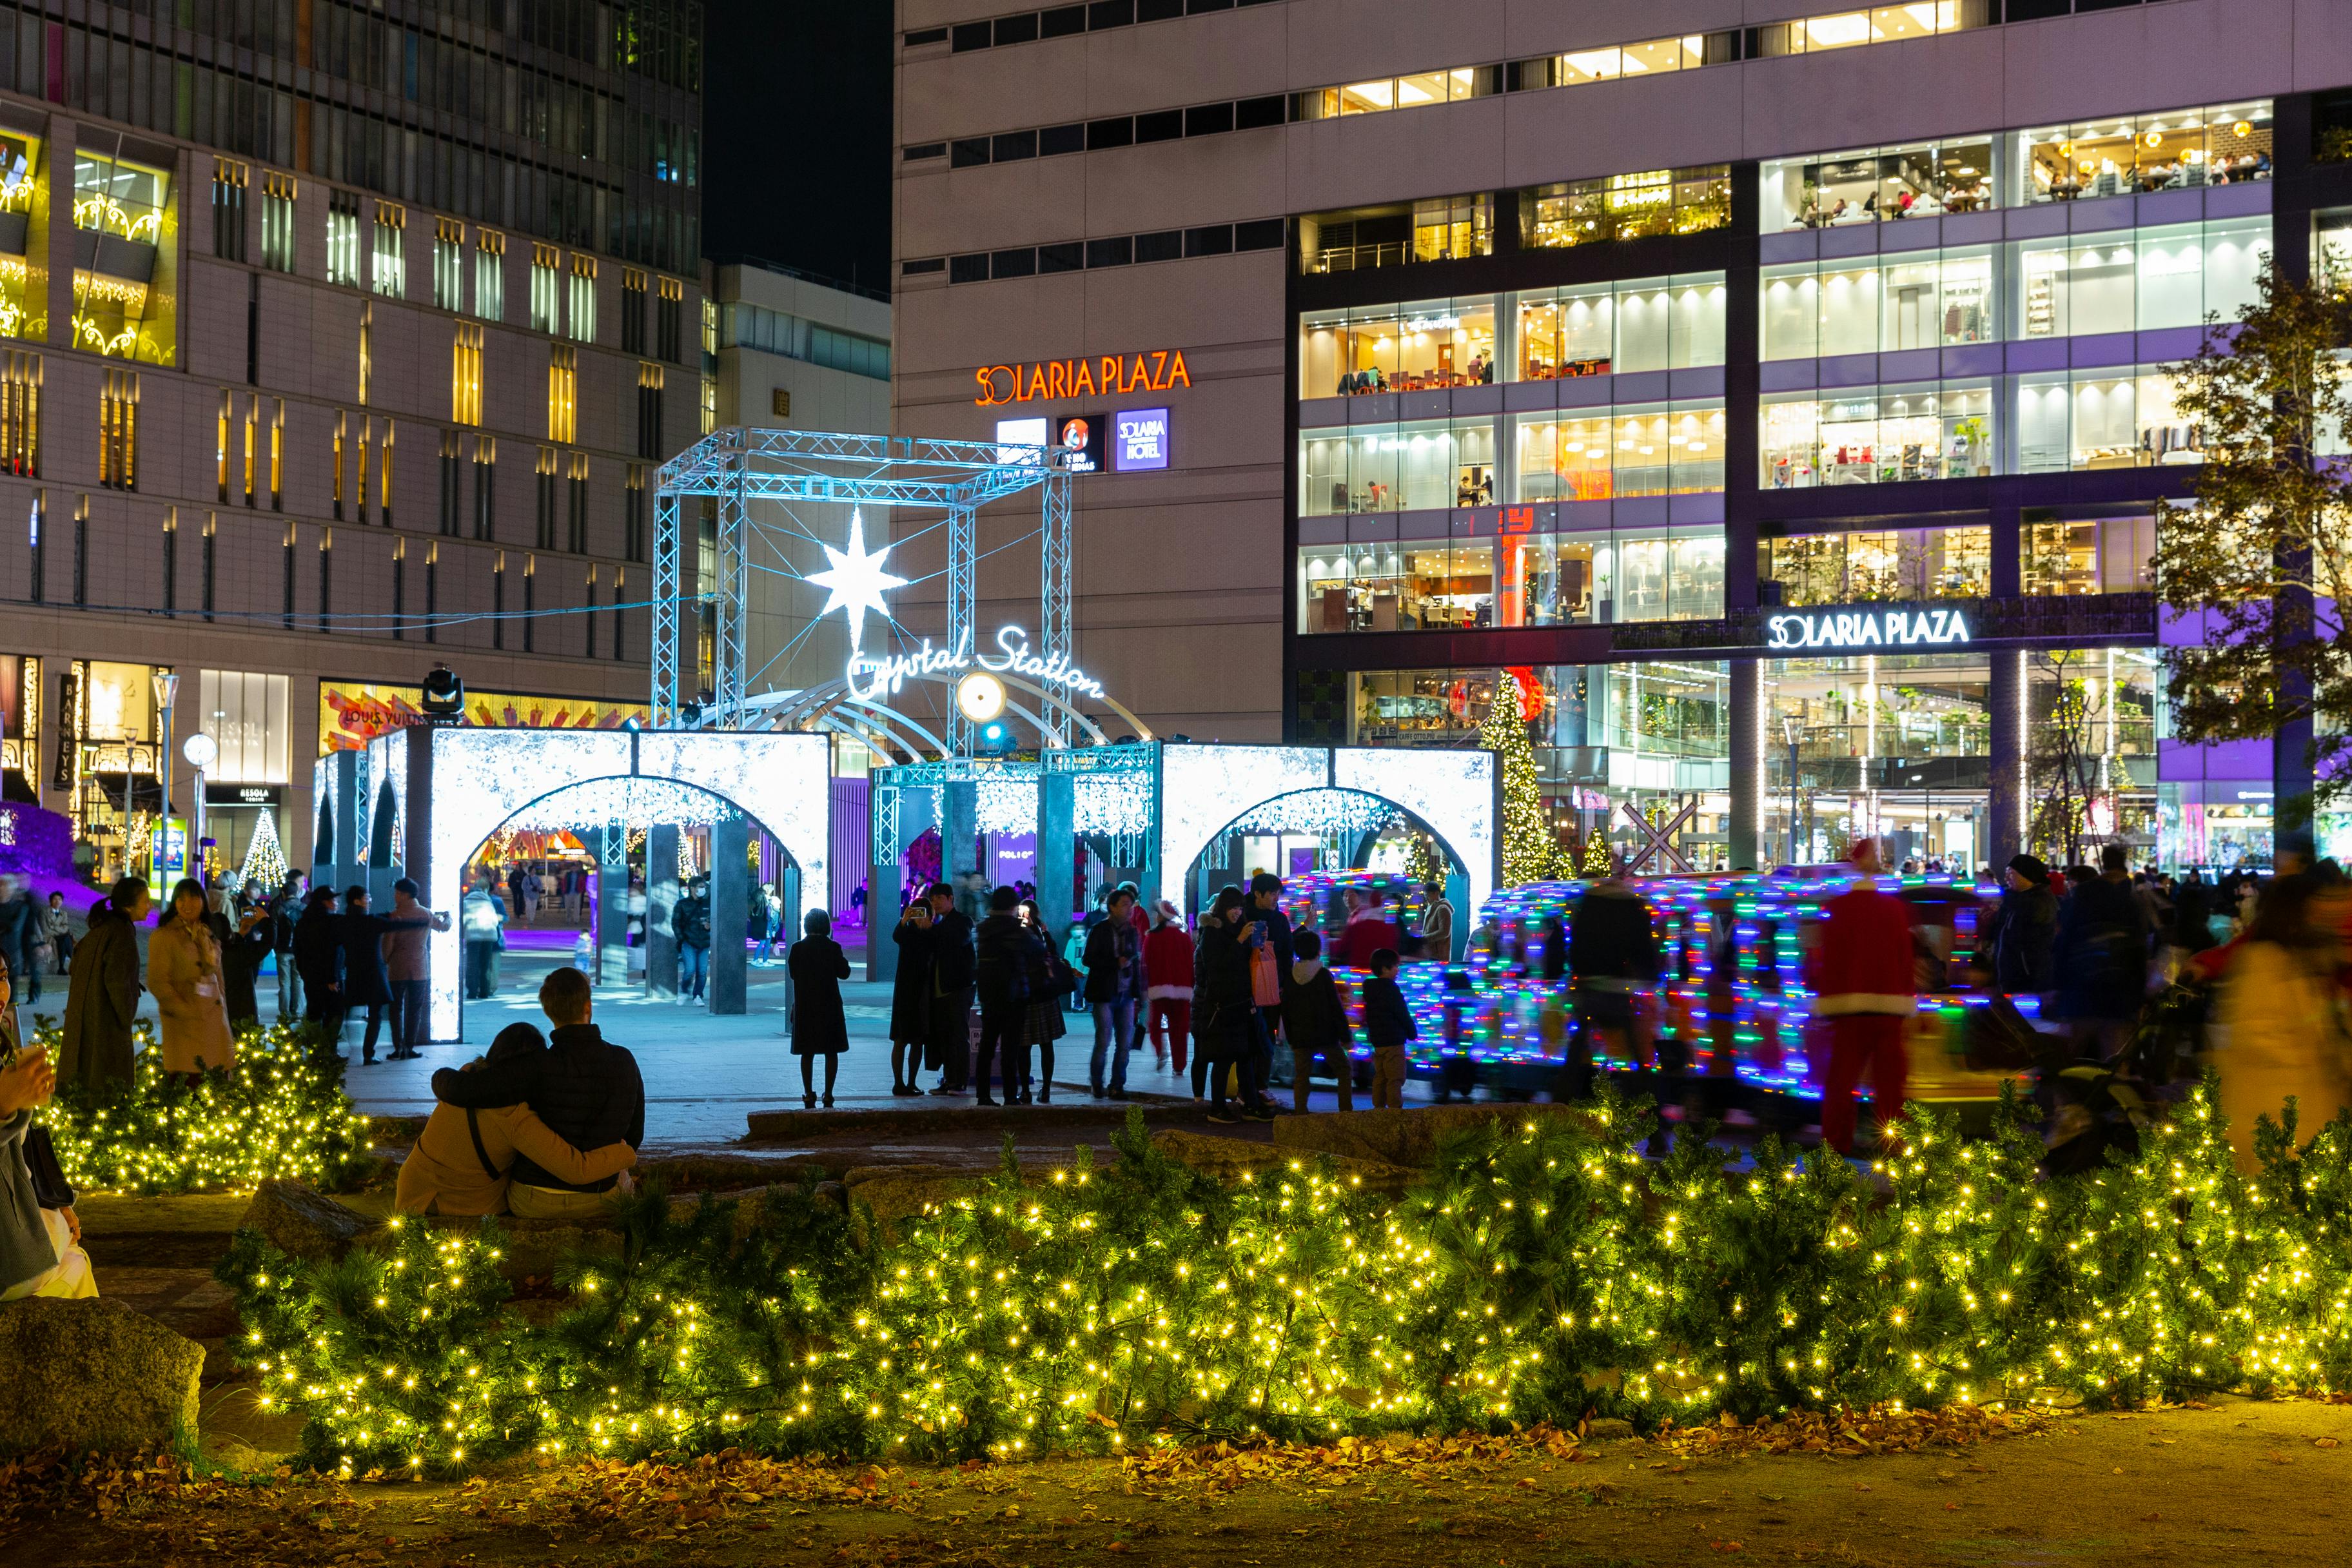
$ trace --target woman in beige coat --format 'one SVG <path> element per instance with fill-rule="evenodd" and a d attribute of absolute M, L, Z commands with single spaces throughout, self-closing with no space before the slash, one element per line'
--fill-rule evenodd
<path fill-rule="evenodd" d="M 2266 1114 L 2278 1121 L 2290 1096 L 2296 1100 L 2296 1142 L 2307 1143 L 2352 1097 L 2336 985 L 2341 900 L 2315 895 L 2305 878 L 2276 878 L 2263 892 L 2253 919 L 2231 952 L 2221 1001 L 2221 1107 L 2240 1169 L 2251 1173 L 2260 1169 L 2254 1152 L 2255 1118 Z"/>
<path fill-rule="evenodd" d="M 185 878 L 174 887 L 170 910 L 149 941 L 148 987 L 156 997 L 161 1024 L 162 1059 L 165 1071 L 192 1076 L 233 1065 L 234 1039 L 227 1016 L 219 945 L 205 919 L 210 908 L 200 883 Z"/>

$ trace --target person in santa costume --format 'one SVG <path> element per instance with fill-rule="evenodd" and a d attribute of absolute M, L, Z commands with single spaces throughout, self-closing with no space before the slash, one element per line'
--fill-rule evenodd
<path fill-rule="evenodd" d="M 1906 901 L 1876 886 L 1884 868 L 1879 841 L 1867 837 L 1856 841 L 1850 857 L 1854 878 L 1847 889 L 1828 900 L 1805 961 L 1806 982 L 1815 994 L 1814 1014 L 1827 1022 L 1832 1049 L 1822 1093 L 1822 1125 L 1824 1141 L 1843 1154 L 1853 1154 L 1855 1121 L 1853 1092 L 1866 1068 L 1879 1127 L 1902 1114 L 1907 1074 L 1907 1032 L 1916 1011 L 1916 973 L 1911 913 Z"/>

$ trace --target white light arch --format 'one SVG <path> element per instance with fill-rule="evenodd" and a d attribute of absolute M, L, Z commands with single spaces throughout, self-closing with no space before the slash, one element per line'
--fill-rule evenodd
<path fill-rule="evenodd" d="M 1187 743 L 1164 745 L 1161 764 L 1160 895 L 1186 909 L 1186 883 L 1196 858 L 1230 825 L 1284 795 L 1326 788 L 1353 791 L 1387 802 L 1417 818 L 1441 840 L 1466 871 L 1469 910 L 1480 910 L 1496 888 L 1496 754 L 1490 751 L 1391 748 L 1313 748 Z"/>
<path fill-rule="evenodd" d="M 462 897 L 462 876 L 476 849 L 518 812 L 562 791 L 597 781 L 639 777 L 691 786 L 729 803 L 773 836 L 800 869 L 803 900 L 809 908 L 829 908 L 830 740 L 814 733 L 510 730 L 452 726 L 411 728 L 385 737 L 383 764 L 405 773 L 408 744 L 428 745 L 431 785 L 426 903 L 436 910 L 457 911 Z M 432 1037 L 449 1040 L 458 1035 L 460 937 L 454 921 L 450 931 L 432 935 Z"/>

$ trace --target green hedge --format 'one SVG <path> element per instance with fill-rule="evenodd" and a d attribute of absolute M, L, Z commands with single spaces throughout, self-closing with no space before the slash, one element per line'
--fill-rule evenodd
<path fill-rule="evenodd" d="M 328 1187 L 344 1186 L 368 1171 L 367 1120 L 354 1110 L 341 1089 L 342 1062 L 333 1058 L 313 1060 L 301 1027 L 251 1028 L 240 1037 L 234 1066 L 208 1072 L 193 1086 L 166 1075 L 152 1042 L 152 1024 L 138 1025 L 141 1046 L 131 1083 L 95 1095 L 68 1081 L 36 1120 L 49 1128 L 64 1172 L 77 1188 L 160 1193 L 250 1188 L 268 1178 L 291 1179 Z M 58 1059 L 61 1030 L 44 1020 L 34 1037 Z"/>
<path fill-rule="evenodd" d="M 782 1191 L 754 1205 L 642 1195 L 624 1211 L 620 1255 L 566 1267 L 563 1300 L 510 1304 L 494 1222 L 464 1232 L 409 1224 L 382 1250 L 308 1267 L 245 1233 L 220 1273 L 239 1293 L 250 1361 L 277 1406 L 309 1416 L 304 1454 L 320 1468 L 440 1473 L 512 1451 L 621 1454 L 720 1448 L 943 1458 L 1103 1451 L 1158 1435 L 1317 1437 L 1391 1430 L 1498 1429 L 1602 1411 L 1654 1421 L 1899 1402 L 2018 1402 L 2042 1389 L 2120 1400 L 2221 1386 L 2330 1388 L 2352 1385 L 2345 1331 L 2352 1261 L 2341 1243 L 2352 1179 L 2352 1119 L 2331 1122 L 2299 1159 L 2272 1126 L 2263 1175 L 2237 1174 L 2205 1092 L 2130 1160 L 2083 1177 L 2039 1179 L 2040 1141 L 2012 1104 L 1990 1139 L 1963 1141 L 1948 1121 L 1922 1114 L 1872 1180 L 1841 1160 L 1764 1142 L 1749 1159 L 1695 1137 L 1646 1162 L 1647 1110 L 1603 1100 L 1589 1119 L 1534 1116 L 1450 1140 L 1426 1182 L 1402 1200 L 1373 1197 L 1309 1164 L 1227 1187 L 1156 1152 L 1132 1118 L 1107 1170 L 1078 1161 L 1048 1183 L 1024 1185 L 1015 1171 L 864 1247 L 838 1209 Z"/>

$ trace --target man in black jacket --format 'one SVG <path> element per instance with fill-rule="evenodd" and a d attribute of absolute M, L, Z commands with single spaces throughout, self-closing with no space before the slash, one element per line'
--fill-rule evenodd
<path fill-rule="evenodd" d="M 976 984 L 981 1011 L 981 1035 L 973 1082 L 979 1104 L 993 1104 L 990 1091 L 993 1061 L 1001 1059 L 1007 1100 L 1019 1094 L 1026 1056 L 1024 1033 L 1035 949 L 1043 944 L 1019 918 L 1017 891 L 1008 885 L 996 888 L 990 898 L 990 912 L 977 929 Z"/>
<path fill-rule="evenodd" d="M 688 884 L 688 891 L 674 908 L 672 925 L 679 953 L 678 1000 L 697 1004 L 704 1002 L 712 936 L 708 883 L 698 877 Z"/>
<path fill-rule="evenodd" d="M 304 1021 L 313 1031 L 313 1051 L 321 1058 L 336 1055 L 345 1011 L 342 984 L 343 953 L 340 916 L 335 911 L 336 895 L 331 887 L 315 887 L 308 892 L 299 918 L 294 921 L 288 952 L 299 975 Z"/>
<path fill-rule="evenodd" d="M 552 970 L 540 989 L 541 1005 L 551 1026 L 550 1048 L 469 1072 L 443 1068 L 433 1076 L 436 1098 L 457 1108 L 474 1110 L 527 1103 L 548 1127 L 583 1151 L 621 1141 L 638 1148 L 644 1141 L 645 1100 L 641 1074 L 632 1052 L 604 1041 L 592 1020 L 593 996 L 588 976 L 574 967 Z M 580 1186 L 564 1183 L 527 1158 L 519 1155 L 510 1170 L 509 1207 L 518 1217 L 593 1218 L 606 1212 L 618 1182 L 614 1177 Z"/>
<path fill-rule="evenodd" d="M 956 890 L 944 881 L 932 884 L 927 895 L 934 912 L 928 948 L 932 968 L 927 1064 L 941 1071 L 941 1079 L 930 1093 L 940 1095 L 963 1092 L 967 1085 L 971 1051 L 969 1017 L 973 997 L 976 957 L 973 922 L 957 908 Z"/>
<path fill-rule="evenodd" d="M 304 911 L 304 876 L 299 870 L 289 869 L 267 904 L 278 978 L 278 1020 L 289 1023 L 306 1015 L 302 978 L 295 955 L 295 926 Z"/>
<path fill-rule="evenodd" d="M 394 930 L 429 924 L 434 917 L 427 911 L 412 917 L 374 915 L 368 911 L 368 891 L 362 884 L 352 884 L 344 894 L 344 911 L 338 919 L 338 931 L 342 948 L 342 990 L 339 1006 L 345 1016 L 364 1006 L 367 1016 L 363 1042 L 363 1065 L 373 1065 L 384 1018 L 393 1000 L 391 984 L 383 949 L 383 937 Z M 339 1037 L 342 1020 L 337 1020 Z"/>

